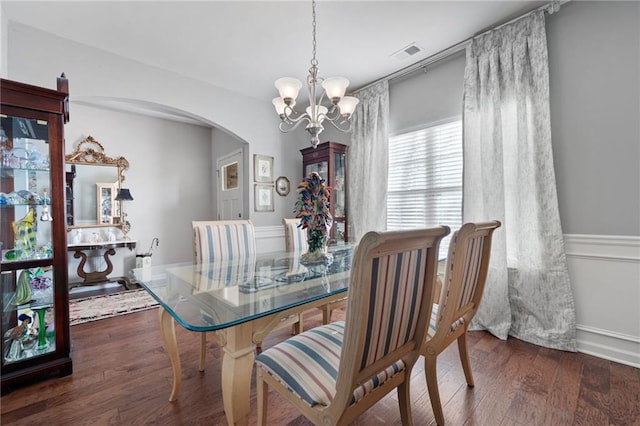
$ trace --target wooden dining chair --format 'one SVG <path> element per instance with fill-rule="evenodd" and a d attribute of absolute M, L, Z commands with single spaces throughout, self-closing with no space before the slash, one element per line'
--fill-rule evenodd
<path fill-rule="evenodd" d="M 193 221 L 194 263 L 203 263 L 215 261 L 226 261 L 253 258 L 254 260 L 256 255 L 255 228 L 250 220 L 225 220 L 221 221 Z M 301 314 L 296 314 L 282 320 L 291 324 L 292 328 L 292 334 L 300 333 L 303 328 Z M 206 345 L 207 333 L 202 333 L 199 371 L 204 371 L 204 364 L 206 356 Z M 261 352 L 261 342 L 256 342 L 257 353 Z M 244 264 L 240 263 L 235 263 L 236 266 Z"/>
<path fill-rule="evenodd" d="M 282 222 L 284 227 L 285 241 L 285 249 L 289 252 L 304 252 L 308 250 L 306 231 L 298 226 L 300 223 L 300 218 L 283 218 Z"/>
<path fill-rule="evenodd" d="M 445 422 L 438 388 L 436 364 L 438 355 L 457 339 L 460 359 L 468 386 L 473 387 L 474 383 L 467 350 L 466 338 L 469 325 L 479 306 L 485 285 L 488 270 L 493 232 L 502 224 L 498 221 L 480 223 L 466 223 L 451 237 L 444 279 L 442 285 L 439 301 L 432 311 L 427 340 L 422 351 L 424 357 L 426 381 L 435 418 L 438 425 L 443 426 Z"/>
<path fill-rule="evenodd" d="M 306 230 L 299 227 L 300 219 L 296 218 L 284 218 L 283 222 L 285 233 L 285 247 L 288 252 L 303 253 L 308 250 Z M 346 308 L 346 298 L 343 299 L 336 300 L 321 306 L 317 308 L 322 311 L 323 319 L 323 324 L 329 324 L 333 310 Z"/>
<path fill-rule="evenodd" d="M 226 221 L 192 221 L 193 237 L 194 263 L 205 263 L 213 261 L 227 261 L 233 259 L 238 259 L 249 256 L 255 256 L 256 252 L 255 234 L 252 222 L 248 220 L 230 220 Z M 207 333 L 202 332 L 201 337 L 199 371 L 204 371 L 206 352 Z M 217 336 L 214 332 L 213 334 L 217 342 Z"/>
<path fill-rule="evenodd" d="M 409 394 L 411 371 L 419 356 L 419 351 L 426 338 L 436 276 L 438 250 L 441 239 L 450 232 L 448 226 L 431 229 L 387 232 L 382 233 L 370 232 L 363 237 L 355 250 L 349 285 L 348 307 L 345 320 L 320 326 L 288 339 L 266 350 L 256 358 L 258 425 L 264 425 L 266 420 L 269 387 L 274 390 L 300 410 L 315 425 L 340 425 L 349 423 L 391 391 L 397 388 L 402 424 L 412 424 Z"/>

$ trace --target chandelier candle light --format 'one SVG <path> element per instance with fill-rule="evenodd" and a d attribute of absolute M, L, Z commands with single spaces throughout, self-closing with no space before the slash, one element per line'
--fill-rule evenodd
<path fill-rule="evenodd" d="M 295 129 L 303 122 L 307 122 L 306 130 L 311 136 L 311 144 L 315 149 L 319 143 L 319 134 L 325 129 L 322 125 L 323 121 L 328 120 L 337 130 L 348 133 L 351 129 L 350 118 L 360 100 L 351 96 L 344 96 L 350 81 L 343 77 L 331 77 L 324 79 L 318 76 L 318 62 L 316 58 L 316 1 L 312 0 L 312 40 L 313 52 L 307 82 L 310 106 L 306 108 L 305 113 L 299 113 L 293 109 L 296 103 L 296 99 L 302 84 L 297 78 L 285 77 L 276 80 L 275 84 L 280 96 L 273 99 L 272 102 L 281 120 L 279 127 L 282 132 L 289 132 Z M 316 90 L 320 82 L 324 91 L 316 100 Z M 325 94 L 332 104 L 328 107 L 322 105 Z"/>

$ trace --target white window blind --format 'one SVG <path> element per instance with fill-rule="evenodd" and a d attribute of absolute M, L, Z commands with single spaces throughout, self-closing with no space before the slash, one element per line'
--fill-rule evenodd
<path fill-rule="evenodd" d="M 389 143 L 389 168 L 387 214 L 387 230 L 396 230 L 445 225 L 450 226 L 452 233 L 461 226 L 462 216 L 462 123 L 460 119 L 391 137 Z M 450 236 L 441 242 L 440 257 L 446 257 Z"/>

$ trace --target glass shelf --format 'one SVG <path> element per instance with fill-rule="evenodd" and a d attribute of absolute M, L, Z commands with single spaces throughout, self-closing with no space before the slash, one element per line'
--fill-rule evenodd
<path fill-rule="evenodd" d="M 16 167 L 0 166 L 0 172 L 2 177 L 14 177 L 9 174 L 19 171 L 30 172 L 32 171 L 37 172 L 43 172 L 48 173 L 51 171 L 49 167 L 44 168 L 42 167 Z"/>
<path fill-rule="evenodd" d="M 1 204 L 0 202 L 0 208 L 21 207 L 19 206 L 26 207 L 30 207 L 28 206 L 34 207 L 43 206 L 47 206 L 51 207 L 51 204 L 47 203 L 48 204 L 28 204 L 24 203 L 18 204 Z"/>

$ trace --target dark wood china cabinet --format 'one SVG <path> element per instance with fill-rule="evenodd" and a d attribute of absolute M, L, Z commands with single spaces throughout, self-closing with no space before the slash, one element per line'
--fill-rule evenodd
<path fill-rule="evenodd" d="M 11 389 L 12 385 L 55 374 L 67 375 L 72 373 L 72 361 L 70 355 L 66 227 L 65 176 L 63 126 L 69 120 L 68 103 L 68 81 L 63 75 L 57 81 L 57 90 L 1 79 L 0 84 L 1 120 L 0 141 L 0 239 L 1 251 L 0 272 L 1 339 L 1 385 L 3 394 Z"/>
<path fill-rule="evenodd" d="M 321 177 L 325 179 L 325 183 L 331 187 L 330 204 L 330 210 L 334 220 L 330 233 L 330 238 L 329 243 L 332 244 L 349 241 L 348 230 L 348 207 L 347 174 L 348 170 L 347 161 L 347 146 L 336 142 L 332 142 L 328 141 L 320 144 L 316 148 L 310 147 L 301 150 L 303 158 L 303 176 L 307 176 L 311 172 L 318 172 Z"/>

